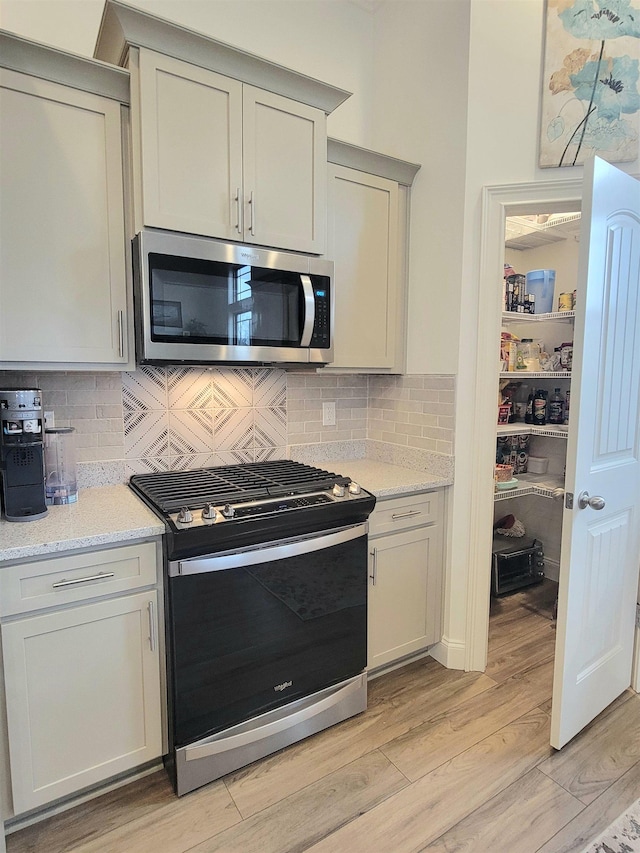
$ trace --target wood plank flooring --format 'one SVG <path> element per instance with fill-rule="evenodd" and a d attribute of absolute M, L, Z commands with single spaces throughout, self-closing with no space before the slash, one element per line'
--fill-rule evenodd
<path fill-rule="evenodd" d="M 344 853 L 407 853 L 415 851 L 486 853 L 577 853 L 640 796 L 640 696 L 628 690 L 559 753 L 549 748 L 549 735 L 555 626 L 551 618 L 556 586 L 548 581 L 541 585 L 492 602 L 487 673 L 450 672 L 429 658 L 370 681 L 368 711 L 182 798 L 175 798 L 163 770 L 7 837 L 7 853 Z"/>

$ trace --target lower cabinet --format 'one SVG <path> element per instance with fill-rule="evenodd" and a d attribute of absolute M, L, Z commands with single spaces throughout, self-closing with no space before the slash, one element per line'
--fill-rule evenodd
<path fill-rule="evenodd" d="M 442 579 L 442 536 L 440 492 L 379 501 L 370 521 L 369 561 L 368 636 L 368 667 L 370 671 L 390 664 L 406 656 L 423 651 L 441 639 Z"/>
<path fill-rule="evenodd" d="M 34 613 L 3 622 L 1 630 L 14 813 L 20 814 L 69 795 L 159 757 L 162 753 L 162 727 L 157 589 L 153 588 Z M 100 582 L 89 576 L 90 595 L 108 592 L 110 579 Z M 74 579 L 56 582 L 63 595 L 78 593 Z M 4 572 L 28 570 L 31 564 L 6 568 Z M 65 558 L 57 558 L 53 563 L 54 576 Z M 91 571 L 90 555 L 85 555 L 87 568 Z M 117 555 L 118 549 L 99 552 Z M 138 547 L 154 549 L 150 542 Z M 140 556 L 155 555 L 154 550 Z M 130 556 L 135 547 L 128 546 Z"/>

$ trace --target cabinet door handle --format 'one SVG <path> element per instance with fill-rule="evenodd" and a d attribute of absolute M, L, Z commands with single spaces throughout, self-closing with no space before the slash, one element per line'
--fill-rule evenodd
<path fill-rule="evenodd" d="M 69 580 L 64 579 L 58 582 L 52 583 L 52 588 L 56 589 L 93 581 L 107 579 L 115 576 L 114 572 L 102 572 L 91 576 Z"/>
<path fill-rule="evenodd" d="M 124 314 L 122 310 L 118 310 L 117 314 L 118 332 L 118 354 L 120 358 L 124 358 Z"/>
<path fill-rule="evenodd" d="M 252 190 L 248 202 L 250 214 L 249 231 L 253 237 L 255 236 L 254 229 L 255 211 L 255 207 L 254 194 Z"/>
<path fill-rule="evenodd" d="M 236 224 L 235 226 L 238 233 L 242 233 L 241 216 L 241 208 L 240 189 L 241 188 L 237 187 L 235 196 L 236 210 Z"/>
<path fill-rule="evenodd" d="M 372 574 L 368 576 L 372 579 L 372 583 L 375 587 L 377 576 L 377 548 L 373 548 L 370 554 L 373 558 L 372 565 Z"/>
<path fill-rule="evenodd" d="M 150 650 L 155 652 L 157 645 L 157 625 L 155 617 L 155 607 L 153 601 L 148 601 L 149 630 Z"/>
<path fill-rule="evenodd" d="M 392 514 L 392 520 L 402 519 L 403 518 L 410 517 L 422 514 L 422 511 L 416 510 L 411 510 L 413 511 L 408 511 L 404 513 L 398 513 Z"/>

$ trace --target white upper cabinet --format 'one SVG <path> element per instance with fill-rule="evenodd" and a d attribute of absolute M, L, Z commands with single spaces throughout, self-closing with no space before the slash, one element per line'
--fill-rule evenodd
<path fill-rule="evenodd" d="M 321 254 L 326 246 L 326 117 L 323 111 L 250 86 L 243 86 L 244 239 L 249 242 Z"/>
<path fill-rule="evenodd" d="M 139 107 L 139 138 L 134 145 L 140 152 L 140 180 L 135 183 L 141 191 L 136 199 L 136 230 L 148 226 L 321 254 L 325 244 L 326 202 L 326 118 L 323 111 L 245 84 L 212 71 L 148 50 L 132 51 L 129 65 Z"/>
<path fill-rule="evenodd" d="M 328 237 L 327 256 L 335 262 L 334 360 L 330 367 L 364 372 L 403 373 L 405 359 L 404 338 L 407 292 L 407 270 L 409 187 L 419 167 L 331 139 L 329 145 Z"/>
<path fill-rule="evenodd" d="M 135 52 L 131 56 L 130 67 L 139 107 L 141 193 L 135 195 L 137 232 L 143 225 L 238 240 L 241 223 L 240 196 L 242 184 L 242 83 L 151 51 L 142 50 L 139 55 L 139 83 L 136 88 Z M 134 174 L 139 166 L 134 162 Z"/>
<path fill-rule="evenodd" d="M 3 66 L 19 55 L 25 70 L 0 69 L 0 193 L 2 197 L 2 215 L 0 219 L 0 366 L 10 370 L 37 366 L 48 368 L 126 369 L 128 365 L 127 332 L 127 276 L 124 218 L 123 162 L 121 101 L 82 89 L 91 85 L 92 61 L 74 60 L 85 65 L 66 76 L 77 77 L 76 85 L 67 85 L 39 76 L 48 61 L 51 78 L 61 64 L 66 72 L 65 56 L 29 43 L 23 52 L 19 40 L 3 34 Z M 39 75 L 25 71 L 37 51 Z M 98 69 L 101 74 L 123 75 L 118 69 Z"/>
<path fill-rule="evenodd" d="M 398 303 L 400 286 L 398 272 L 398 184 L 386 179 L 330 164 L 330 232 L 329 255 L 334 258 L 335 272 L 334 367 L 355 368 L 391 368 L 395 367 Z"/>

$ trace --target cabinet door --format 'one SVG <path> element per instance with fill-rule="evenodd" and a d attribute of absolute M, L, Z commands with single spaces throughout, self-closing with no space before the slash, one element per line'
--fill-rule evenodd
<path fill-rule="evenodd" d="M 329 256 L 335 261 L 335 286 L 334 355 L 332 367 L 355 368 L 394 368 L 396 359 L 396 333 L 398 322 L 398 292 L 400 285 L 398 273 L 398 186 L 395 182 L 341 166 L 331 165 L 329 176 Z"/>
<path fill-rule="evenodd" d="M 120 365 L 126 363 L 126 283 L 121 122 L 121 104 L 106 98 L 4 69 L 0 71 L 0 192 L 2 196 L 2 215 L 0 219 L 0 362 L 40 362 Z"/>
<path fill-rule="evenodd" d="M 159 660 L 157 637 L 157 595 L 155 590 L 3 623 L 2 632 L 13 800 L 17 815 L 159 757 L 162 753 Z"/>
<path fill-rule="evenodd" d="M 277 95 L 244 85 L 243 139 L 245 231 L 245 241 L 263 245 L 321 254 L 325 250 L 326 232 L 326 118 L 322 111 Z"/>
<path fill-rule="evenodd" d="M 370 540 L 368 619 L 368 668 L 373 669 L 424 649 L 440 640 L 441 608 L 441 528 L 436 525 Z"/>
<path fill-rule="evenodd" d="M 143 225 L 227 239 L 241 239 L 242 140 L 242 83 L 218 74 L 148 50 L 141 50 L 139 57 L 139 118 Z"/>

